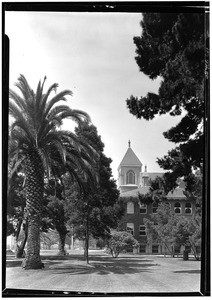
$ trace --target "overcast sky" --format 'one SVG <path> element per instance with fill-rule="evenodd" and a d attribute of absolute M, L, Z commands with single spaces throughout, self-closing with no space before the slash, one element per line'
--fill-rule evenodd
<path fill-rule="evenodd" d="M 176 146 L 169 142 L 163 137 L 162 133 L 179 122 L 180 117 L 160 116 L 151 121 L 140 120 L 130 114 L 126 107 L 126 99 L 132 95 L 140 97 L 145 95 L 149 92 L 157 92 L 160 82 L 159 78 L 153 81 L 140 72 L 135 60 L 135 47 L 132 37 L 140 35 L 142 30 L 140 26 L 141 14 L 133 13 L 73 13 L 33 12 L 6 12 L 5 31 L 10 40 L 10 87 L 13 88 L 19 74 L 24 74 L 32 88 L 36 89 L 39 80 L 47 76 L 46 88 L 55 82 L 59 84 L 58 91 L 66 89 L 73 90 L 74 96 L 68 98 L 68 103 L 72 108 L 84 110 L 89 114 L 105 145 L 105 154 L 114 161 L 111 165 L 114 178 L 117 179 L 117 169 L 128 147 L 128 140 L 131 139 L 131 147 L 144 165 L 146 164 L 149 172 L 162 172 L 156 161 L 157 157 L 161 157 Z M 70 127 L 67 121 L 65 126 Z"/>

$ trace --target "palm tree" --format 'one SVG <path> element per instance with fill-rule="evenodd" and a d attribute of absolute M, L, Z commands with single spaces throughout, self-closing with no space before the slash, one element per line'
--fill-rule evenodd
<path fill-rule="evenodd" d="M 45 77 L 42 84 L 40 80 L 37 87 L 36 93 L 31 89 L 25 77 L 21 74 L 15 86 L 21 91 L 22 96 L 10 89 L 9 98 L 9 111 L 12 123 L 10 128 L 9 149 L 10 169 L 15 169 L 21 164 L 25 177 L 26 213 L 26 217 L 28 221 L 28 235 L 26 256 L 21 266 L 26 269 L 38 269 L 43 267 L 40 256 L 40 232 L 42 203 L 44 191 L 44 177 L 52 176 L 58 169 L 58 164 L 63 164 L 72 175 L 80 182 L 80 177 L 77 172 L 77 167 L 79 164 L 82 170 L 85 166 L 89 175 L 89 159 L 92 159 L 91 148 L 87 145 L 78 139 L 74 133 L 67 131 L 61 130 L 62 121 L 66 118 L 70 118 L 79 124 L 82 122 L 90 122 L 89 115 L 82 111 L 72 109 L 68 106 L 58 102 L 66 100 L 65 96 L 73 94 L 70 90 L 65 90 L 56 94 L 58 84 L 54 84 L 50 86 L 46 93 L 43 92 Z M 55 95 L 49 100 L 50 94 L 55 90 Z"/>

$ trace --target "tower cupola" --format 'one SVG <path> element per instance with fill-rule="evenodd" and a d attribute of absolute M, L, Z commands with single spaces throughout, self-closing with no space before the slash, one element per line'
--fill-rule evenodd
<path fill-rule="evenodd" d="M 128 148 L 118 168 L 118 185 L 120 190 L 122 191 L 126 191 L 130 189 L 134 189 L 138 187 L 140 182 L 140 173 L 142 169 L 142 164 L 139 159 L 134 152 L 131 147 L 131 142 L 129 139 L 128 144 Z"/>

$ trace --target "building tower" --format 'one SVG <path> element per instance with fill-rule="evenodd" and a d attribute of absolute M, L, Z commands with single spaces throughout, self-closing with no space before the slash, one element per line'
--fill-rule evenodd
<path fill-rule="evenodd" d="M 129 191 L 138 188 L 140 184 L 140 175 L 142 171 L 142 164 L 134 152 L 131 147 L 131 143 L 129 140 L 128 144 L 128 148 L 118 168 L 118 186 L 121 193 Z"/>

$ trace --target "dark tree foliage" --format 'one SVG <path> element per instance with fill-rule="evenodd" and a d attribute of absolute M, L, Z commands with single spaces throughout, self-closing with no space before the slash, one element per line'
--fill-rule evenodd
<path fill-rule="evenodd" d="M 27 218 L 25 213 L 26 201 L 24 185 L 25 181 L 24 180 L 24 176 L 23 172 L 15 172 L 9 178 L 8 183 L 7 208 L 7 236 L 12 235 L 15 237 L 15 256 L 18 258 L 24 257 L 24 249 L 26 244 L 28 233 L 28 223 Z"/>
<path fill-rule="evenodd" d="M 7 201 L 7 236 L 14 234 L 18 239 L 19 231 L 20 231 L 19 224 L 21 226 L 23 218 L 24 218 L 24 209 L 26 205 L 26 200 L 24 194 L 23 188 L 24 180 L 24 176 L 15 172 L 13 175 L 12 181 L 9 187 Z"/>
<path fill-rule="evenodd" d="M 81 138 L 90 143 L 93 148 L 98 152 L 99 158 L 95 166 L 98 176 L 98 183 L 94 188 L 90 178 L 88 178 L 84 188 L 84 193 L 76 193 L 71 190 L 69 195 L 65 194 L 71 199 L 69 207 L 72 207 L 71 212 L 70 225 L 73 225 L 75 234 L 78 238 L 85 239 L 89 234 L 96 238 L 102 237 L 103 238 L 109 237 L 111 227 L 112 228 L 116 228 L 119 218 L 123 215 L 123 210 L 118 201 L 120 195 L 115 182 L 112 178 L 112 172 L 110 166 L 112 160 L 103 154 L 104 146 L 101 140 L 101 136 L 98 135 L 96 127 L 93 125 L 84 124 L 76 129 L 76 134 Z"/>
<path fill-rule="evenodd" d="M 173 116 L 184 114 L 180 122 L 175 126 L 164 132 L 164 137 L 170 141 L 175 143 L 179 143 L 176 148 L 167 153 L 169 154 L 158 160 L 159 165 L 167 171 L 172 171 L 172 174 L 168 173 L 168 181 L 174 183 L 177 177 L 190 175 L 192 167 L 197 168 L 202 168 L 203 164 L 204 151 L 203 147 L 204 143 L 203 122 L 205 110 L 205 80 L 208 75 L 207 63 L 208 59 L 208 54 L 206 43 L 205 14 L 199 13 L 144 13 L 141 23 L 142 31 L 142 35 L 138 37 L 134 37 L 134 42 L 136 46 L 136 61 L 141 71 L 152 79 L 159 77 L 162 79 L 158 94 L 149 93 L 144 97 L 139 98 L 132 96 L 126 100 L 128 108 L 132 114 L 139 118 L 150 120 L 156 116 L 168 113 Z"/>
<path fill-rule="evenodd" d="M 110 228 L 116 228 L 118 220 L 123 211 L 118 202 L 119 197 L 119 193 L 114 179 L 112 179 L 112 171 L 110 165 L 112 161 L 111 158 L 109 158 L 103 153 L 104 149 L 104 145 L 101 140 L 101 136 L 98 135 L 97 128 L 93 125 L 89 125 L 85 123 L 77 128 L 76 132 L 79 137 L 86 139 L 90 142 L 92 146 L 99 154 L 99 159 L 97 164 L 98 176 L 98 185 L 96 189 L 94 194 L 93 191 L 89 191 L 91 195 L 90 196 L 90 201 L 92 208 L 92 214 L 94 222 L 93 226 L 92 233 L 94 237 L 98 237 L 103 235 L 107 232 L 110 232 Z"/>
<path fill-rule="evenodd" d="M 47 228 L 56 229 L 59 235 L 59 250 L 58 255 L 66 255 L 65 247 L 65 243 L 66 235 L 68 232 L 67 226 L 66 225 L 68 218 L 66 213 L 66 209 L 64 193 L 64 188 L 60 181 L 58 179 L 57 181 L 53 180 L 49 180 L 49 182 L 45 189 L 45 199 L 46 203 L 45 210 L 43 208 L 43 215 L 46 216 L 45 222 L 44 224 Z M 45 232 L 46 231 L 43 227 L 43 231 Z"/>

